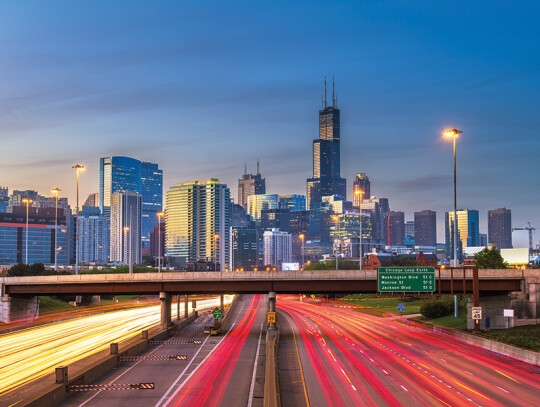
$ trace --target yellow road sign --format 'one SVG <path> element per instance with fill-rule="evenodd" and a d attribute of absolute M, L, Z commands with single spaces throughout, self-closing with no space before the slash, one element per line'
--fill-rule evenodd
<path fill-rule="evenodd" d="M 268 311 L 267 316 L 268 323 L 276 323 L 276 313 L 274 312 L 269 312 Z"/>

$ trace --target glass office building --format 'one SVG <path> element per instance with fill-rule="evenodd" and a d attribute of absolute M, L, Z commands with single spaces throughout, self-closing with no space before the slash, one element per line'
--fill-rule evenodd
<path fill-rule="evenodd" d="M 99 205 L 102 212 L 106 219 L 110 222 L 111 218 L 110 214 L 113 194 L 118 191 L 134 191 L 140 194 L 142 198 L 142 231 L 141 237 L 143 247 L 149 247 L 150 241 L 150 233 L 153 229 L 158 224 L 157 213 L 162 211 L 163 199 L 163 172 L 159 169 L 157 164 L 147 162 L 143 162 L 129 157 L 117 156 L 112 157 L 105 157 L 100 159 Z"/>
<path fill-rule="evenodd" d="M 295 194 L 293 195 L 285 195 L 279 196 L 279 209 L 288 209 L 292 211 L 299 211 L 306 210 L 306 195 L 299 195 Z"/>
<path fill-rule="evenodd" d="M 457 243 L 458 257 L 461 261 L 464 248 L 479 246 L 480 242 L 479 231 L 479 214 L 478 210 L 461 209 L 457 211 L 457 227 L 458 241 Z M 446 248 L 447 254 L 450 259 L 454 259 L 454 212 L 445 212 L 445 226 Z"/>
<path fill-rule="evenodd" d="M 29 264 L 40 263 L 51 266 L 55 264 L 55 247 L 58 251 L 57 261 L 59 265 L 69 265 L 70 249 L 69 228 L 66 224 L 66 220 L 70 217 L 68 209 L 58 209 L 58 218 L 57 238 L 55 242 L 55 208 L 29 208 L 28 223 L 28 229 L 26 225 L 26 207 L 12 207 L 12 213 L 0 213 L 0 264 L 26 263 L 26 252 Z M 28 241 L 26 240 L 28 230 Z"/>

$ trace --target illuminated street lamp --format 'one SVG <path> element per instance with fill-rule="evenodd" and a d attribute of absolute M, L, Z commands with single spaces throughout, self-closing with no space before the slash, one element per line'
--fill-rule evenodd
<path fill-rule="evenodd" d="M 362 253 L 363 250 L 362 245 L 362 203 L 364 191 L 359 189 L 355 191 L 355 195 L 360 195 L 359 204 L 359 208 L 360 212 L 359 221 L 360 226 L 359 227 L 359 261 L 360 265 L 359 266 L 360 272 L 362 269 L 362 262 L 363 258 Z"/>
<path fill-rule="evenodd" d="M 334 215 L 332 218 L 336 223 L 336 232 L 339 240 L 340 237 L 339 232 L 339 217 Z M 338 270 L 338 248 L 336 245 L 336 251 L 335 255 L 336 261 L 336 270 Z"/>
<path fill-rule="evenodd" d="M 302 243 L 302 252 L 301 250 L 302 258 L 302 271 L 304 268 L 304 241 L 305 237 L 304 234 L 300 234 L 299 237 L 301 239 Z"/>
<path fill-rule="evenodd" d="M 128 257 L 129 271 L 130 275 L 132 273 L 131 256 L 131 243 L 129 238 L 129 245 L 127 236 L 130 229 L 129 227 L 125 226 L 123 227 L 124 235 L 124 250 L 126 253 L 126 257 Z"/>
<path fill-rule="evenodd" d="M 54 188 L 50 191 L 55 194 L 55 262 L 54 269 L 56 273 L 57 271 L 57 257 L 58 251 L 57 247 L 58 247 L 57 237 L 58 217 L 58 194 L 61 190 L 58 188 Z"/>
<path fill-rule="evenodd" d="M 163 212 L 159 212 L 157 213 L 158 219 L 158 271 L 160 274 L 161 270 L 161 226 L 160 228 L 161 221 L 161 217 L 165 215 L 164 214 Z"/>
<path fill-rule="evenodd" d="M 23 197 L 22 202 L 26 204 L 26 239 L 25 258 L 25 264 L 28 264 L 28 230 L 29 224 L 28 220 L 29 210 L 29 204 L 33 202 L 33 200 L 28 198 L 24 198 Z"/>
<path fill-rule="evenodd" d="M 76 257 L 75 272 L 77 276 L 78 274 L 78 258 L 79 254 L 78 249 L 78 225 L 79 203 L 79 172 L 84 170 L 86 168 L 83 166 L 78 164 L 72 167 L 76 170 L 76 211 L 75 234 L 75 241 Z"/>
<path fill-rule="evenodd" d="M 457 222 L 457 205 L 456 182 L 456 138 L 463 132 L 455 128 L 453 129 L 449 129 L 444 132 L 444 137 L 452 137 L 453 141 L 453 150 L 454 166 L 453 170 L 454 180 L 454 223 L 453 227 L 454 231 L 454 267 L 458 267 L 457 248 L 458 243 Z M 457 318 L 458 316 L 458 297 L 456 294 L 454 297 L 454 317 Z"/>

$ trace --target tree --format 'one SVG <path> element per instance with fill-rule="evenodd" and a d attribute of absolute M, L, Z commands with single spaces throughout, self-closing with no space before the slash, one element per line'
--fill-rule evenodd
<path fill-rule="evenodd" d="M 474 262 L 477 267 L 481 269 L 504 269 L 508 268 L 508 263 L 504 261 L 503 257 L 501 255 L 498 250 L 486 248 L 479 252 L 474 255 Z"/>

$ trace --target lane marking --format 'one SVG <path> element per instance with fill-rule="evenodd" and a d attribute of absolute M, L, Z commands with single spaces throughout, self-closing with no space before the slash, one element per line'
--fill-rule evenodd
<path fill-rule="evenodd" d="M 499 389 L 507 393 L 510 393 L 508 391 L 503 388 L 499 386 L 497 386 Z"/>
<path fill-rule="evenodd" d="M 255 383 L 256 379 L 257 367 L 259 356 L 260 347 L 263 329 L 264 324 L 264 320 L 261 324 L 260 334 L 259 337 L 255 360 L 253 370 L 252 379 L 250 387 L 250 390 L 248 398 L 248 402 L 247 407 L 251 407 L 253 402 L 254 390 Z"/>
<path fill-rule="evenodd" d="M 226 334 L 214 347 L 209 353 L 197 366 L 191 373 L 182 383 L 179 387 L 177 391 L 183 387 L 184 385 L 199 368 L 211 355 L 217 348 L 221 343 L 229 334 L 237 323 L 239 316 L 244 313 L 239 313 L 231 327 Z M 158 407 L 168 395 L 172 389 L 180 380 L 186 371 L 191 365 L 195 360 L 198 353 L 202 350 L 204 346 L 201 346 L 191 361 L 182 372 L 175 381 L 164 394 L 161 398 L 155 405 L 155 407 Z M 174 392 L 169 398 L 168 402 L 173 397 L 176 392 Z M 209 335 L 207 339 L 210 337 Z"/>
<path fill-rule="evenodd" d="M 300 360 L 299 350 L 298 349 L 296 337 L 292 323 L 286 315 L 285 317 L 284 311 L 279 310 L 278 313 L 284 316 L 284 317 L 287 321 L 291 327 L 295 344 L 296 351 L 301 374 L 305 398 L 307 407 L 310 407 L 310 405 L 306 388 L 305 380 L 303 370 L 302 364 Z"/>

